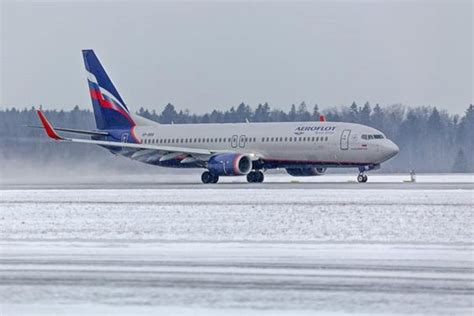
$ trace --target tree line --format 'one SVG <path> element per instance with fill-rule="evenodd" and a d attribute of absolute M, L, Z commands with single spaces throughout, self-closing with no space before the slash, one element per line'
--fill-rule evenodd
<path fill-rule="evenodd" d="M 287 111 L 270 107 L 268 103 L 260 104 L 255 108 L 243 103 L 224 111 L 214 110 L 209 113 L 199 114 L 192 113 L 188 110 L 177 110 L 174 105 L 168 103 L 160 113 L 141 107 L 137 114 L 162 124 L 214 123 L 263 122 L 318 121 L 321 114 L 329 121 L 353 122 L 370 126 L 382 131 L 385 135 L 399 145 L 400 151 L 398 156 L 383 166 L 383 171 L 394 172 L 406 172 L 413 169 L 418 172 L 474 172 L 474 105 L 469 105 L 463 115 L 453 115 L 444 110 L 439 110 L 435 107 L 426 106 L 410 107 L 399 104 L 382 107 L 378 104 L 371 106 L 368 102 L 361 106 L 354 102 L 349 106 L 332 107 L 320 110 L 318 105 L 308 107 L 304 101 L 298 105 L 291 105 Z M 34 107 L 19 110 L 13 107 L 0 111 L 0 124 L 4 127 L 0 136 L 1 158 L 4 162 L 19 159 L 33 160 L 39 164 L 54 159 L 88 162 L 93 158 L 98 162 L 112 159 L 105 151 L 94 146 L 57 146 L 45 138 L 42 130 L 24 127 L 27 125 L 38 125 L 39 123 Z M 55 126 L 85 129 L 95 129 L 94 114 L 89 110 L 81 110 L 77 105 L 72 111 L 54 110 L 44 111 Z"/>

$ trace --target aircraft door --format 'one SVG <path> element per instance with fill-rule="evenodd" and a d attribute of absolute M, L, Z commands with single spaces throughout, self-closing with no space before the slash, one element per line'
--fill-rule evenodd
<path fill-rule="evenodd" d="M 352 130 L 343 130 L 342 135 L 341 133 L 340 146 L 341 150 L 348 150 L 349 148 L 349 138 L 351 131 Z"/>
<path fill-rule="evenodd" d="M 244 148 L 245 146 L 246 140 L 246 136 L 244 135 L 240 135 L 239 142 L 239 146 L 240 148 Z"/>
<path fill-rule="evenodd" d="M 231 147 L 233 148 L 237 148 L 238 139 L 238 135 L 233 135 L 231 139 Z"/>

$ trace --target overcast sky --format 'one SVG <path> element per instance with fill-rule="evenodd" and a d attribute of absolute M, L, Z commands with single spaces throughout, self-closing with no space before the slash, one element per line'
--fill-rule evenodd
<path fill-rule="evenodd" d="M 169 101 L 181 109 L 187 108 L 198 114 L 215 108 L 226 109 L 243 101 L 253 106 L 267 101 L 271 106 L 285 109 L 304 100 L 310 107 L 316 103 L 322 108 L 368 101 L 372 104 L 434 105 L 461 114 L 473 100 L 473 1 L 371 1 L 259 2 L 229 1 L 222 2 L 106 1 L 1 1 L 1 107 L 42 105 L 46 108 L 70 108 L 78 103 L 82 108 L 91 108 L 80 49 L 93 48 L 96 52 L 126 103 L 135 111 L 141 106 L 161 110 Z"/>

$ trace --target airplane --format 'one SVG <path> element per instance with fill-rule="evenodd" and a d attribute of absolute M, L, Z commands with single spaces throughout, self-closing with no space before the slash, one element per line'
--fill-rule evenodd
<path fill-rule="evenodd" d="M 85 130 L 66 128 L 53 128 L 42 111 L 38 111 L 39 118 L 47 135 L 57 141 L 98 145 L 115 154 L 148 164 L 165 167 L 178 168 L 204 168 L 201 179 L 204 184 L 217 183 L 221 176 L 246 176 L 248 183 L 260 183 L 264 181 L 264 171 L 272 169 L 285 169 L 290 176 L 322 176 L 328 168 L 358 168 L 357 182 L 368 182 L 367 171 L 379 169 L 382 163 L 397 155 L 400 149 L 381 132 L 373 128 L 359 124 L 342 122 L 328 122 L 322 115 L 319 121 L 310 122 L 234 123 L 212 124 L 160 124 L 133 113 L 124 102 L 93 50 L 82 50 L 97 130 Z M 89 136 L 89 138 L 72 138 L 61 136 L 58 132 L 74 133 Z"/>

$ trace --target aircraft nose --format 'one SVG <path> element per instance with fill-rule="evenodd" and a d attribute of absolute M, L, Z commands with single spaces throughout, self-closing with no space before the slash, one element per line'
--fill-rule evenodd
<path fill-rule="evenodd" d="M 395 143 L 390 140 L 387 140 L 386 144 L 384 144 L 384 149 L 385 155 L 387 160 L 395 156 L 399 153 L 399 148 Z"/>

